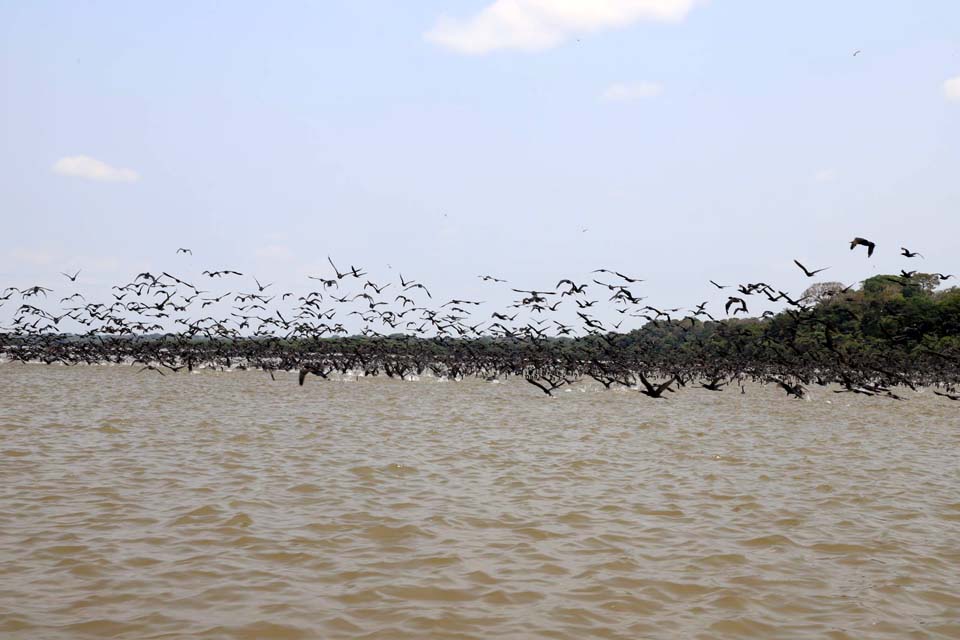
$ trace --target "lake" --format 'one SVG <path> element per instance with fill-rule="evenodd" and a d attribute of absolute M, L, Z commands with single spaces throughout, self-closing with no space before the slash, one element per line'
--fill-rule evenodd
<path fill-rule="evenodd" d="M 550 399 L 523 381 L 355 379 L 325 381 L 311 375 L 301 388 L 294 373 L 204 371 L 164 375 L 127 366 L 66 367 L 7 363 L 0 366 L 0 631 L 6 639 L 135 638 L 954 638 L 960 637 L 960 404 L 927 393 L 904 392 L 907 401 L 864 397 L 813 387 L 807 400 L 790 399 L 779 389 L 755 386 L 718 393 L 686 388 L 662 400 L 580 383 Z"/>

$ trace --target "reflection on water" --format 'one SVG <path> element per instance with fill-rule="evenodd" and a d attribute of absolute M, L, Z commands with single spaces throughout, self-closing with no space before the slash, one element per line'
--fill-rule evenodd
<path fill-rule="evenodd" d="M 551 400 L 524 383 L 363 380 L 297 383 L 294 375 L 214 372 L 160 376 L 128 367 L 53 367 L 0 364 L 0 636 L 6 638 L 658 638 L 703 637 L 957 638 L 960 630 L 960 407 L 930 394 L 911 394 L 908 403 L 813 390 L 810 402 L 790 400 L 774 389 L 748 388 L 748 394 L 685 390 L 659 402 L 629 391 L 607 392 L 583 384 Z"/>

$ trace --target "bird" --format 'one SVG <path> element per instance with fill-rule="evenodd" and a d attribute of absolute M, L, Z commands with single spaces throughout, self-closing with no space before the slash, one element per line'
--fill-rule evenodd
<path fill-rule="evenodd" d="M 333 268 L 335 273 L 338 280 L 342 279 L 350 273 L 341 273 L 337 268 L 328 255 L 328 261 Z"/>
<path fill-rule="evenodd" d="M 867 254 L 869 258 L 875 250 L 875 243 L 871 241 L 861 237 L 855 237 L 850 243 L 850 250 L 854 249 L 859 245 L 867 247 Z"/>
<path fill-rule="evenodd" d="M 273 285 L 256 281 L 257 290 L 225 292 L 208 279 L 208 291 L 202 291 L 172 271 L 139 273 L 131 282 L 110 288 L 105 305 L 79 293 L 65 292 L 59 310 L 39 308 L 51 288 L 40 287 L 0 289 L 0 307 L 15 294 L 25 299 L 10 321 L 13 337 L 0 326 L 0 353 L 5 358 L 67 364 L 128 361 L 144 373 L 163 375 L 204 366 L 291 372 L 301 385 L 310 374 L 323 378 L 335 372 L 406 378 L 429 371 L 446 379 L 522 377 L 548 394 L 587 376 L 609 388 L 635 386 L 649 398 L 680 397 L 684 388 L 699 385 L 710 391 L 741 386 L 746 379 L 778 386 L 791 397 L 804 397 L 806 385 L 840 383 L 846 391 L 893 397 L 891 387 L 929 385 L 945 398 L 960 401 L 954 384 L 960 363 L 960 349 L 951 343 L 939 345 L 939 351 L 920 344 L 918 358 L 898 353 L 925 329 L 912 321 L 892 330 L 884 322 L 877 326 L 877 347 L 891 347 L 895 359 L 886 364 L 882 355 L 862 357 L 855 342 L 842 340 L 849 327 L 854 332 L 873 311 L 855 295 L 847 302 L 821 309 L 807 297 L 796 297 L 764 282 L 730 285 L 709 281 L 716 289 L 736 288 L 725 301 L 726 320 L 707 314 L 707 300 L 688 310 L 644 306 L 629 288 L 641 280 L 604 268 L 605 282 L 562 278 L 551 291 L 510 289 L 518 294 L 506 309 L 486 311 L 486 303 L 457 296 L 433 307 L 427 287 L 399 274 L 402 288 L 391 303 L 385 289 L 391 286 L 362 278 L 360 267 L 341 272 L 331 263 L 337 276 L 307 277 L 324 283 L 318 292 L 266 294 Z M 904 288 L 926 286 L 955 276 L 901 271 L 899 275 L 879 276 Z M 781 311 L 768 310 L 751 319 L 745 298 L 789 304 Z M 190 310 L 212 308 L 219 302 L 230 306 L 223 317 L 188 318 Z M 587 293 L 607 288 L 618 322 L 606 320 L 603 297 Z M 562 322 L 549 315 L 561 306 L 578 322 Z M 823 291 L 848 292 L 856 285 L 822 284 Z M 332 322 L 335 316 L 359 318 L 357 327 Z M 792 260 L 809 278 L 831 267 L 810 270 L 796 259 Z M 241 274 L 233 270 L 203 271 L 210 278 Z M 870 256 L 875 248 L 872 242 L 856 237 L 850 246 L 865 245 Z M 88 331 L 65 340 L 75 325 L 84 325 Z M 647 324 L 630 331 L 633 318 L 644 318 Z M 61 274 L 73 283 L 81 272 Z M 504 282 L 492 276 L 475 276 L 487 282 Z M 920 256 L 902 247 L 905 257 Z M 356 307 L 342 311 L 334 303 Z M 870 286 L 862 295 L 870 303 Z M 182 246 L 176 253 L 193 254 Z"/>
<path fill-rule="evenodd" d="M 427 287 L 420 283 L 412 282 L 405 286 L 403 290 L 407 291 L 413 288 L 417 288 L 421 289 L 425 292 L 428 297 L 432 299 L 432 296 L 430 292 Z"/>
<path fill-rule="evenodd" d="M 858 56 L 861 52 L 861 50 L 860 49 L 853 51 L 853 57 L 854 57 Z"/>
<path fill-rule="evenodd" d="M 643 282 L 643 280 L 629 277 L 617 271 L 604 268 L 599 269 L 595 269 L 592 273 L 606 273 L 611 275 L 615 275 L 630 283 Z"/>
<path fill-rule="evenodd" d="M 307 275 L 308 279 L 316 280 L 322 282 L 325 288 L 336 286 L 339 290 L 339 282 L 335 279 L 327 279 L 320 277 L 308 276 Z"/>
<path fill-rule="evenodd" d="M 390 286 L 390 283 L 383 285 L 378 285 L 368 280 L 365 284 L 363 288 L 364 290 L 368 288 L 373 288 L 378 295 L 382 293 L 382 291 Z"/>
<path fill-rule="evenodd" d="M 739 304 L 741 306 L 734 310 L 734 315 L 739 312 L 747 313 L 748 311 L 746 303 L 742 298 L 730 296 L 727 301 L 725 305 L 725 311 L 729 314 L 731 306 L 735 304 Z"/>
<path fill-rule="evenodd" d="M 813 270 L 809 270 L 797 260 L 794 258 L 794 263 L 804 272 L 807 277 L 814 277 L 816 274 L 828 269 L 829 267 Z"/>
<path fill-rule="evenodd" d="M 568 284 L 570 288 L 569 290 L 562 293 L 562 296 L 568 295 L 579 294 L 583 294 L 588 286 L 587 284 L 577 285 L 569 279 L 561 279 L 555 287 L 558 288 L 564 284 Z"/>
<path fill-rule="evenodd" d="M 67 273 L 63 272 L 61 272 L 61 274 L 68 278 L 71 282 L 75 282 L 81 270 L 78 270 L 75 274 L 71 275 Z"/>
<path fill-rule="evenodd" d="M 778 378 L 770 377 L 767 382 L 772 382 L 776 384 L 785 391 L 788 396 L 792 396 L 798 399 L 802 399 L 805 393 L 804 387 L 800 384 L 791 384 L 784 380 Z"/>
<path fill-rule="evenodd" d="M 672 376 L 669 380 L 663 383 L 651 383 L 641 371 L 637 373 L 640 382 L 643 384 L 644 388 L 638 390 L 643 394 L 655 399 L 663 399 L 663 391 L 673 391 L 669 386 L 676 380 L 676 376 Z"/>
<path fill-rule="evenodd" d="M 921 254 L 917 252 L 912 252 L 905 247 L 901 247 L 901 255 L 910 258 L 918 257 L 923 258 Z"/>

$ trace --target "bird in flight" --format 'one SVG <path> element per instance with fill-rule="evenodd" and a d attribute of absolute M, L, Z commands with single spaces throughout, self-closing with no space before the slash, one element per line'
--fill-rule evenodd
<path fill-rule="evenodd" d="M 740 306 L 734 310 L 734 314 L 741 312 L 748 313 L 746 302 L 742 298 L 730 296 L 725 306 L 725 311 L 729 314 L 731 306 L 735 304 L 739 304 Z"/>
<path fill-rule="evenodd" d="M 176 252 L 178 254 L 188 254 L 192 255 L 192 250 L 188 248 L 178 248 Z"/>
<path fill-rule="evenodd" d="M 912 252 L 905 247 L 901 247 L 901 255 L 910 258 L 919 257 L 924 258 L 921 254 L 917 252 Z"/>
<path fill-rule="evenodd" d="M 614 270 L 611 270 L 604 268 L 593 270 L 593 273 L 606 273 L 611 275 L 615 275 L 630 283 L 643 282 L 643 280 L 641 279 L 632 278 Z"/>
<path fill-rule="evenodd" d="M 719 289 L 724 289 L 729 287 L 731 285 L 723 285 L 719 284 L 712 280 L 709 280 L 710 283 Z"/>
<path fill-rule="evenodd" d="M 869 258 L 875 250 L 875 243 L 869 240 L 865 239 L 861 237 L 855 237 L 850 243 L 850 250 L 854 249 L 859 245 L 867 247 L 867 254 Z"/>
<path fill-rule="evenodd" d="M 68 278 L 71 282 L 75 282 L 81 270 L 78 270 L 76 273 L 71 276 L 70 274 L 63 272 L 61 272 L 61 274 Z"/>
<path fill-rule="evenodd" d="M 855 57 L 861 53 L 861 50 L 859 49 L 855 51 L 854 50 L 853 57 Z"/>
<path fill-rule="evenodd" d="M 807 277 L 814 277 L 818 273 L 823 271 L 829 269 L 829 267 L 813 270 L 812 271 L 808 269 L 798 261 L 799 260 L 794 259 L 794 263 L 804 272 Z"/>

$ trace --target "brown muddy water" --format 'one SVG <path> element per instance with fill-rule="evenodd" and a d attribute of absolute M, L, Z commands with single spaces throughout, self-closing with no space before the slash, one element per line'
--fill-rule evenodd
<path fill-rule="evenodd" d="M 960 638 L 960 404 L 922 392 L 902 402 L 814 390 L 811 401 L 792 401 L 776 389 L 748 388 L 748 393 L 685 390 L 659 402 L 629 391 L 606 392 L 582 383 L 552 400 L 522 382 L 364 380 L 296 383 L 296 376 L 241 372 L 156 375 L 129 367 L 80 367 L 4 364 L 0 366 L 0 637 L 7 639 L 124 638 L 936 638 Z"/>

